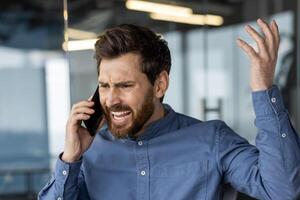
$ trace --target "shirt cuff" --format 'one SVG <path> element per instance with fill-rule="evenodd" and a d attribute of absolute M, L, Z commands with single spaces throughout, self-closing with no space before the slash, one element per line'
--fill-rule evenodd
<path fill-rule="evenodd" d="M 260 91 L 252 92 L 252 98 L 254 107 L 254 111 L 256 115 L 256 116 L 273 115 L 277 115 L 280 113 L 285 111 L 285 107 L 283 103 L 283 101 L 279 88 L 275 85 L 274 85 L 269 89 Z"/>
<path fill-rule="evenodd" d="M 55 177 L 56 181 L 60 182 L 64 184 L 65 184 L 68 179 L 69 184 L 70 183 L 78 182 L 77 181 L 80 170 L 80 168 L 82 163 L 82 159 L 73 163 L 67 163 L 65 162 L 61 159 L 62 153 L 61 153 L 56 163 L 55 172 Z"/>

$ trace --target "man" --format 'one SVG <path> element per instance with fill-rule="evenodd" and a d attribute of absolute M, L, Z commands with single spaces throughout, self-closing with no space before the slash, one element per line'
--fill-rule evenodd
<path fill-rule="evenodd" d="M 251 60 L 250 81 L 258 131 L 255 147 L 235 133 L 222 121 L 211 121 L 205 122 L 177 113 L 170 106 L 161 103 L 168 86 L 171 63 L 169 50 L 166 42 L 147 28 L 131 25 L 122 25 L 108 30 L 100 37 L 95 46 L 98 65 L 100 102 L 105 114 L 105 124 L 95 137 L 91 137 L 87 130 L 81 126 L 82 120 L 87 120 L 94 111 L 92 101 L 86 100 L 73 105 L 66 127 L 65 147 L 57 162 L 52 178 L 39 194 L 39 199 L 55 199 L 74 200 L 78 199 L 123 200 L 170 200 L 187 200 L 220 199 L 223 184 L 229 183 L 237 190 L 259 199 L 295 199 L 300 192 L 300 141 L 289 120 L 288 114 L 284 107 L 278 88 L 272 86 L 279 44 L 279 33 L 275 20 L 268 24 L 259 18 L 257 22 L 265 36 L 260 35 L 251 26 L 246 26 L 246 30 L 258 45 L 258 52 L 241 39 L 236 42 L 244 50 Z"/>

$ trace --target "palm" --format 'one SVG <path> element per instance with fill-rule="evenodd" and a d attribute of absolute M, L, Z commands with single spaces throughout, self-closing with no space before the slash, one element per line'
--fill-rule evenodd
<path fill-rule="evenodd" d="M 88 148 L 90 145 L 93 138 L 93 137 L 90 136 L 90 134 L 87 129 L 83 127 L 79 127 L 78 130 L 78 134 L 77 134 L 79 138 L 80 144 L 80 148 L 82 152 L 85 152 Z"/>
<path fill-rule="evenodd" d="M 81 126 L 81 123 L 83 120 L 87 120 L 94 111 L 91 107 L 92 107 L 94 103 L 90 101 L 82 101 L 72 106 L 72 109 L 67 123 L 66 130 L 66 134 L 64 151 L 63 158 L 64 160 L 69 162 L 73 162 L 79 159 L 82 155 L 89 147 L 91 144 L 94 137 L 92 137 L 89 133 L 87 129 Z"/>

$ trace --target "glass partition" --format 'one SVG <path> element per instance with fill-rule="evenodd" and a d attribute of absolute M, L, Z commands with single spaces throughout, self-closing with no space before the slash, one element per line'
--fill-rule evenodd
<path fill-rule="evenodd" d="M 59 84 L 59 77 L 68 78 L 68 74 L 64 74 L 62 69 L 67 66 L 61 46 L 63 35 L 63 20 L 62 5 L 47 4 L 50 11 L 43 7 L 42 3 L 36 2 L 18 2 L 18 5 L 13 1 L 1 1 L 0 6 L 0 121 L 0 199 L 36 199 L 36 194 L 49 179 L 51 171 L 51 145 L 52 138 L 48 136 L 52 126 L 53 118 L 60 119 L 62 115 L 53 116 L 52 108 L 57 106 L 53 104 L 53 99 L 59 100 L 63 105 L 67 95 L 69 94 L 64 91 L 62 95 L 59 90 L 64 88 L 64 84 Z M 55 91 L 49 91 L 53 84 L 56 84 Z M 56 135 L 61 139 L 64 135 Z M 67 115 L 64 109 L 60 110 Z M 55 76 L 49 72 L 55 72 Z"/>

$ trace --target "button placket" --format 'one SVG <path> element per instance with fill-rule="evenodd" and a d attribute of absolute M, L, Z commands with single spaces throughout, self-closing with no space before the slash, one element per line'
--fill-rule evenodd
<path fill-rule="evenodd" d="M 62 173 L 63 175 L 67 175 L 67 171 L 65 170 L 63 170 Z"/>
<path fill-rule="evenodd" d="M 140 174 L 143 176 L 147 173 L 143 170 L 143 172 L 142 170 Z"/>
<path fill-rule="evenodd" d="M 147 141 L 138 141 L 136 144 L 135 151 L 136 155 L 137 167 L 137 199 L 142 200 L 147 200 L 149 196 L 149 166 L 148 153 L 147 149 L 148 145 L 146 142 Z"/>

